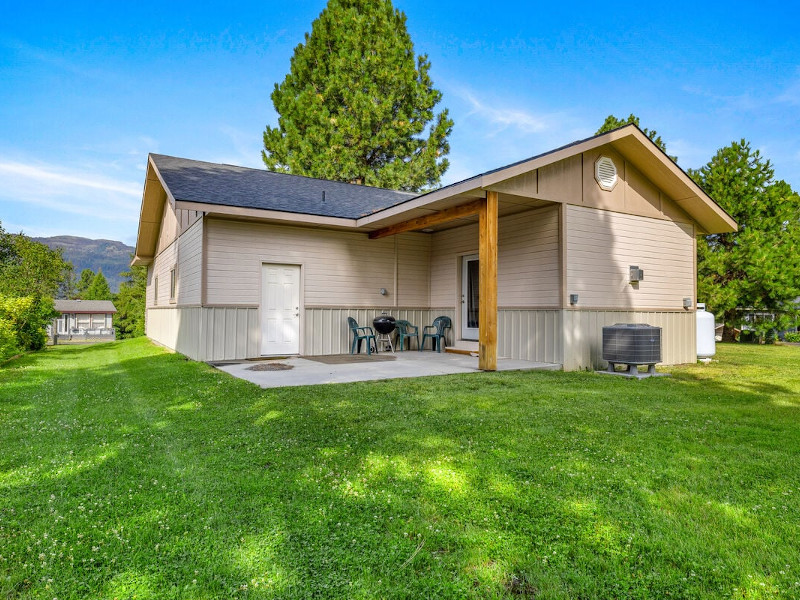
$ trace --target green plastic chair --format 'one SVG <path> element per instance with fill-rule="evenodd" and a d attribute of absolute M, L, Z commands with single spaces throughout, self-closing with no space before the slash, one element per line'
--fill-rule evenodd
<path fill-rule="evenodd" d="M 371 354 L 372 343 L 374 343 L 375 350 L 377 354 L 377 346 L 376 337 L 373 328 L 367 326 L 359 327 L 355 319 L 348 317 L 348 324 L 354 336 L 351 346 L 350 354 L 358 353 L 360 353 L 362 339 L 366 341 L 367 354 Z"/>
<path fill-rule="evenodd" d="M 408 320 L 396 320 L 395 324 L 397 331 L 397 340 L 400 351 L 404 351 L 405 340 L 408 340 L 409 350 L 411 350 L 411 340 L 416 339 L 419 350 L 420 346 L 420 341 L 418 327 L 413 325 Z"/>
<path fill-rule="evenodd" d="M 451 328 L 451 319 L 446 316 L 440 316 L 434 319 L 433 325 L 425 326 L 423 330 L 423 335 L 422 342 L 419 347 L 420 352 L 424 347 L 426 339 L 430 338 L 432 341 L 432 349 L 441 352 L 446 344 L 445 330 Z"/>

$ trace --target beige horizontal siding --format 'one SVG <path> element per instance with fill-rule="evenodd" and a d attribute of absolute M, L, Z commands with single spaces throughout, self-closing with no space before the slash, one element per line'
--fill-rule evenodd
<path fill-rule="evenodd" d="M 694 296 L 694 240 L 692 226 L 664 220 L 569 205 L 566 209 L 567 249 L 567 294 L 579 294 L 579 306 L 604 308 L 679 309 L 683 307 L 683 298 Z M 633 264 L 644 270 L 644 280 L 635 286 L 629 283 L 629 268 Z"/>
<path fill-rule="evenodd" d="M 207 242 L 206 277 L 206 302 L 212 305 L 260 304 L 261 265 L 266 262 L 303 265 L 303 303 L 346 306 L 373 305 L 391 308 L 400 298 L 428 303 L 427 279 L 424 266 L 429 261 L 430 243 L 425 234 L 405 234 L 397 250 L 394 238 L 369 240 L 366 233 L 344 232 L 215 219 L 208 219 L 205 223 Z M 396 299 L 394 285 L 396 261 L 398 268 L 398 281 L 403 287 Z M 379 295 L 380 288 L 387 289 L 387 296 Z"/>
<path fill-rule="evenodd" d="M 201 304 L 202 240 L 203 220 L 198 220 L 181 235 L 157 254 L 148 272 L 148 277 L 146 293 L 146 307 L 175 305 Z M 175 302 L 170 303 L 170 270 L 176 268 L 177 281 Z M 158 290 L 155 289 L 155 276 L 158 276 Z"/>
<path fill-rule="evenodd" d="M 558 304 L 559 297 L 559 244 L 558 207 L 553 207 L 501 218 L 498 227 L 498 306 L 528 306 L 532 307 Z"/>
<path fill-rule="evenodd" d="M 397 259 L 398 285 L 396 306 L 428 306 L 430 302 L 430 271 L 431 249 L 431 235 L 416 233 L 408 233 L 395 236 L 397 251 Z"/>
<path fill-rule="evenodd" d="M 564 370 L 602 369 L 608 365 L 602 359 L 602 327 L 619 323 L 644 323 L 662 328 L 662 354 L 663 364 L 678 364 L 696 362 L 696 317 L 694 311 L 679 312 L 643 311 L 620 311 L 564 310 L 563 314 L 564 346 Z"/>
<path fill-rule="evenodd" d="M 498 305 L 503 306 L 551 306 L 559 304 L 559 244 L 558 207 L 552 207 L 504 217 L 499 220 L 498 230 Z M 431 253 L 431 304 L 448 305 L 460 302 L 460 283 L 461 256 L 478 252 L 478 225 L 470 225 L 433 234 L 433 245 Z"/>
<path fill-rule="evenodd" d="M 446 230 L 432 234 L 432 239 L 430 275 L 430 301 L 432 305 L 446 306 L 459 305 L 461 292 L 458 288 L 461 267 L 460 257 L 467 254 L 478 254 L 478 225 L 468 225 L 462 227 Z"/>
<path fill-rule="evenodd" d="M 156 256 L 149 272 L 146 293 L 146 303 L 147 307 L 160 306 L 166 306 L 170 304 L 170 271 L 177 263 L 177 243 L 173 242 Z M 158 289 L 155 288 L 156 276 L 158 279 Z"/>
<path fill-rule="evenodd" d="M 202 246 L 203 228 L 203 220 L 197 220 L 178 238 L 177 299 L 179 305 L 192 304 L 199 305 L 201 301 Z"/>
<path fill-rule="evenodd" d="M 179 226 L 177 216 L 169 201 L 165 201 L 164 205 L 158 241 L 156 251 L 156 255 L 162 252 L 171 244 L 176 240 L 179 234 Z"/>

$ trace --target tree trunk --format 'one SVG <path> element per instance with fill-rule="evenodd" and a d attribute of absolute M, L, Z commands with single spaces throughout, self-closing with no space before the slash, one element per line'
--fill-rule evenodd
<path fill-rule="evenodd" d="M 725 313 L 723 315 L 723 323 L 722 342 L 736 342 L 736 329 L 728 324 L 732 323 L 734 318 L 735 314 Z"/>

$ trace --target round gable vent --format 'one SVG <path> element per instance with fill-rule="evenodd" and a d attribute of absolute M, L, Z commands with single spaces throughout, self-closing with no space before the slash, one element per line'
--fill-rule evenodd
<path fill-rule="evenodd" d="M 618 180 L 617 169 L 612 159 L 602 155 L 595 163 L 595 178 L 601 188 L 605 190 L 612 190 L 616 185 Z"/>

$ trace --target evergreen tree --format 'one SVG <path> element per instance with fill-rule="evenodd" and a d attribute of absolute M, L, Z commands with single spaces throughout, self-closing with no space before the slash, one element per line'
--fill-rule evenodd
<path fill-rule="evenodd" d="M 82 299 L 89 288 L 95 276 L 94 270 L 86 268 L 81 271 L 79 280 L 74 284 L 74 297 Z"/>
<path fill-rule="evenodd" d="M 744 309 L 773 312 L 778 316 L 777 328 L 797 317 L 795 301 L 800 295 L 800 198 L 785 181 L 774 181 L 774 171 L 769 161 L 762 158 L 758 150 L 753 151 L 748 141 L 742 140 L 719 150 L 708 164 L 690 174 L 705 191 L 736 220 L 739 226 L 739 232 L 707 235 L 698 242 L 698 298 L 706 301 L 710 310 L 724 321 L 723 340 L 733 340 L 733 328 L 742 324 Z"/>
<path fill-rule="evenodd" d="M 86 291 L 82 296 L 82 299 L 87 300 L 112 300 L 112 295 L 106 279 L 101 270 L 98 270 Z"/>
<path fill-rule="evenodd" d="M 13 237 L 5 231 L 0 221 L 0 265 L 4 265 L 9 263 L 16 257 L 16 253 L 14 249 Z"/>
<path fill-rule="evenodd" d="M 434 116 L 434 108 L 441 98 L 441 92 L 435 89 L 429 74 L 430 64 L 426 55 L 415 57 L 413 44 L 407 31 L 405 14 L 393 7 L 390 0 L 329 0 L 328 5 L 313 23 L 311 31 L 294 51 L 289 73 L 280 85 L 276 84 L 271 97 L 279 118 L 279 126 L 265 129 L 262 157 L 269 170 L 387 188 L 416 191 L 435 187 L 448 167 L 449 144 L 447 140 L 453 125 L 446 109 Z"/>
<path fill-rule="evenodd" d="M 120 273 L 128 279 L 120 284 L 120 290 L 114 301 L 117 312 L 114 319 L 114 324 L 118 339 L 122 339 L 142 336 L 145 332 L 145 301 L 147 268 L 142 266 L 133 266 L 129 272 Z"/>
<path fill-rule="evenodd" d="M 677 163 L 679 157 L 667 154 L 666 144 L 658 134 L 656 130 L 651 130 L 640 127 L 640 119 L 632 113 L 627 119 L 619 119 L 613 115 L 609 115 L 605 120 L 603 124 L 595 134 L 598 135 L 624 126 L 629 124 L 633 124 L 640 128 L 644 134 L 652 140 L 672 161 Z"/>

